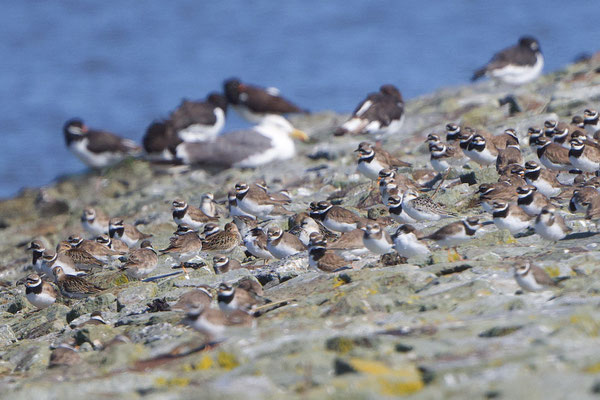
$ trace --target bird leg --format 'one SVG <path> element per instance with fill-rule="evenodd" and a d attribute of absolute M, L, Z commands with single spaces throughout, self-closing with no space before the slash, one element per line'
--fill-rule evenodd
<path fill-rule="evenodd" d="M 442 177 L 442 178 L 439 184 L 435 190 L 431 197 L 433 200 L 433 198 L 446 179 L 450 171 L 450 169 L 448 169 Z"/>

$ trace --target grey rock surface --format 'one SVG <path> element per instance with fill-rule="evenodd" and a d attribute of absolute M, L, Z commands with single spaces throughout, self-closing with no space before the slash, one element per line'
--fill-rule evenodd
<path fill-rule="evenodd" d="M 433 246 L 432 257 L 409 259 L 407 264 L 385 265 L 374 254 L 352 264 L 352 268 L 332 275 L 310 270 L 305 252 L 284 260 L 269 262 L 251 261 L 252 267 L 217 275 L 211 270 L 212 256 L 204 258 L 208 266 L 148 282 L 132 281 L 121 271 L 117 260 L 88 278 L 106 290 L 100 295 L 81 300 L 61 300 L 39 312 L 25 298 L 24 286 L 16 282 L 33 271 L 26 247 L 33 238 L 44 238 L 50 246 L 74 233 L 84 234 L 79 221 L 81 210 L 91 204 L 114 216 L 120 216 L 152 235 L 154 248 L 165 248 L 174 229 L 169 204 L 178 196 L 197 206 L 203 193 L 210 192 L 221 202 L 236 182 L 265 179 L 271 190 L 288 189 L 292 195 L 291 212 L 306 211 L 310 202 L 332 198 L 365 217 L 372 184 L 356 172 L 355 148 L 365 137 L 332 137 L 333 130 L 348 116 L 328 112 L 291 116 L 292 124 L 310 134 L 311 142 L 299 145 L 295 159 L 252 170 L 227 170 L 219 172 L 159 166 L 132 159 L 104 172 L 63 177 L 43 190 L 63 205 L 50 214 L 35 207 L 39 189 L 27 189 L 17 197 L 0 202 L 0 218 L 7 226 L 0 231 L 0 397 L 13 399 L 80 398 L 244 398 L 371 399 L 404 395 L 413 398 L 545 398 L 592 398 L 598 394 L 600 315 L 600 251 L 595 226 L 590 231 L 561 204 L 574 233 L 558 243 L 548 243 L 535 234 L 516 238 L 489 225 L 480 237 L 457 249 L 460 256 Z M 445 124 L 452 121 L 484 127 L 496 134 L 513 126 L 523 140 L 524 159 L 536 159 L 526 145 L 526 129 L 547 119 L 567 120 L 587 108 L 600 108 L 600 56 L 585 61 L 518 88 L 506 88 L 487 82 L 442 90 L 407 102 L 407 120 L 401 133 L 384 141 L 384 147 L 415 166 L 401 171 L 410 177 L 416 169 L 431 169 L 423 140 L 429 132 L 442 133 Z M 256 327 L 228 329 L 226 341 L 203 349 L 206 337 L 181 324 L 183 311 L 153 311 L 149 305 L 157 299 L 173 305 L 182 293 L 204 283 L 214 291 L 220 282 L 231 282 L 253 275 L 264 285 L 264 296 L 274 302 L 287 300 L 286 304 L 256 317 Z M 529 257 L 552 277 L 567 278 L 557 290 L 524 294 L 514 280 L 511 268 L 521 257 Z M 459 214 L 489 219 L 475 203 L 475 186 L 460 183 L 437 193 L 435 199 Z M 48 368 L 51 355 L 62 342 L 74 345 L 82 363 Z M 473 173 L 478 183 L 497 181 L 496 170 L 469 164 L 464 170 Z M 174 273 L 172 258 L 162 255 L 153 276 Z M 522 111 L 511 114 L 508 105 L 500 106 L 499 100 L 511 93 Z M 106 325 L 85 324 L 93 311 L 101 311 Z M 448 221 L 418 225 L 428 234 Z M 243 249 L 237 249 L 230 257 L 244 262 Z M 385 210 L 375 206 L 370 216 L 385 215 Z"/>

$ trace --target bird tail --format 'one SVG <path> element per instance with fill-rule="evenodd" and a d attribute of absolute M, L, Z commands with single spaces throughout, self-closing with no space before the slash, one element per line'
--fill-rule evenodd
<path fill-rule="evenodd" d="M 482 78 L 486 73 L 487 72 L 486 67 L 482 67 L 474 72 L 473 76 L 471 77 L 471 81 L 475 81 L 478 79 Z"/>

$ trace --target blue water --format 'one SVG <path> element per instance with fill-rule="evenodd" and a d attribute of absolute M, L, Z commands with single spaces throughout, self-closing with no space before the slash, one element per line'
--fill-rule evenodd
<path fill-rule="evenodd" d="M 85 169 L 64 147 L 61 128 L 65 120 L 78 115 L 93 127 L 109 130 L 140 141 L 146 127 L 153 119 L 165 116 L 184 98 L 201 99 L 210 91 L 221 88 L 222 80 L 235 75 L 248 82 L 279 87 L 286 96 L 307 109 L 350 112 L 363 96 L 386 82 L 397 84 L 407 99 L 439 88 L 467 82 L 474 68 L 488 60 L 494 50 L 514 44 L 519 36 L 528 32 L 539 39 L 546 58 L 545 72 L 556 70 L 580 54 L 597 52 L 600 34 L 598 1 L 507 0 L 494 2 L 468 0 L 446 1 L 247 1 L 70 1 L 3 1 L 0 16 L 0 132 L 3 147 L 0 160 L 0 197 L 12 195 L 22 188 L 47 184 L 60 175 Z M 246 124 L 231 112 L 226 129 L 240 128 Z"/>

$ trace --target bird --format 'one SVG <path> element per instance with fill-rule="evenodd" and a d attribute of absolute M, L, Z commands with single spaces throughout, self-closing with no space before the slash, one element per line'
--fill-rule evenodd
<path fill-rule="evenodd" d="M 226 283 L 221 283 L 218 288 L 217 293 L 217 300 L 220 309 L 227 312 L 231 311 L 240 310 L 247 312 L 251 312 L 254 307 L 270 302 L 271 301 L 264 298 L 244 289 L 230 285 Z"/>
<path fill-rule="evenodd" d="M 328 248 L 326 239 L 320 233 L 312 233 L 310 239 L 308 255 L 309 261 L 309 265 L 311 268 L 315 268 L 321 271 L 330 273 L 348 267 L 348 261 L 339 255 L 334 251 Z"/>
<path fill-rule="evenodd" d="M 519 144 L 514 143 L 506 146 L 506 148 L 498 151 L 496 162 L 496 170 L 499 172 L 507 168 L 510 164 L 515 164 L 519 165 L 523 163 L 523 158 Z"/>
<path fill-rule="evenodd" d="M 386 231 L 382 229 L 378 223 L 370 223 L 365 226 L 361 227 L 364 233 L 363 238 L 363 242 L 366 248 L 373 253 L 381 255 L 386 254 L 393 252 L 393 242 L 390 236 Z"/>
<path fill-rule="evenodd" d="M 498 150 L 494 144 L 491 141 L 489 142 L 482 136 L 479 133 L 473 136 L 468 145 L 467 150 L 465 153 L 470 159 L 481 165 L 488 165 L 495 164 L 497 160 L 498 154 Z"/>
<path fill-rule="evenodd" d="M 310 239 L 310 234 L 314 232 L 321 233 L 322 230 L 322 226 L 305 212 L 301 212 L 292 217 L 291 217 L 289 226 L 293 227 L 288 231 L 297 236 L 304 245 L 308 246 Z"/>
<path fill-rule="evenodd" d="M 104 245 L 94 240 L 89 240 L 81 238 L 79 235 L 72 235 L 68 237 L 68 242 L 73 249 L 81 250 L 86 252 L 93 257 L 105 263 L 107 263 L 116 258 L 121 256 L 125 253 L 122 251 L 111 250 Z"/>
<path fill-rule="evenodd" d="M 327 201 L 321 201 L 311 206 L 310 216 L 319 221 L 329 230 L 337 232 L 348 232 L 358 228 L 361 223 L 366 223 L 364 218 L 347 209 L 340 206 L 334 205 Z"/>
<path fill-rule="evenodd" d="M 43 282 L 38 274 L 29 274 L 26 278 L 25 284 L 26 290 L 26 297 L 28 301 L 38 309 L 44 309 L 55 303 L 58 296 L 56 289 L 52 285 L 47 282 Z"/>
<path fill-rule="evenodd" d="M 60 291 L 65 297 L 74 298 L 81 298 L 100 293 L 103 289 L 95 285 L 80 277 L 66 274 L 61 266 L 57 266 L 53 270 L 58 288 L 59 287 Z"/>
<path fill-rule="evenodd" d="M 101 311 L 94 311 L 90 314 L 90 318 L 86 321 L 78 325 L 77 328 L 84 328 L 85 326 L 94 325 L 108 325 L 108 323 L 103 317 Z"/>
<path fill-rule="evenodd" d="M 550 205 L 543 208 L 536 218 L 534 226 L 535 232 L 545 239 L 554 242 L 565 238 L 572 229 L 567 226 L 563 217 L 559 215 L 557 211 L 553 206 Z"/>
<path fill-rule="evenodd" d="M 61 269 L 65 274 L 74 276 L 77 275 L 83 275 L 86 273 L 76 268 L 75 263 L 71 259 L 71 258 L 63 254 L 60 254 L 51 250 L 47 250 L 43 253 L 42 260 L 42 270 L 45 275 L 49 277 L 55 278 L 54 270 L 58 267 L 61 267 Z"/>
<path fill-rule="evenodd" d="M 115 217 L 110 219 L 109 224 L 109 236 L 114 239 L 115 238 L 119 239 L 126 243 L 129 248 L 132 248 L 138 241 L 142 240 L 147 239 L 153 236 L 152 234 L 146 234 L 139 231 L 134 225 L 125 224 L 122 218 Z"/>
<path fill-rule="evenodd" d="M 541 74 L 544 64 L 544 58 L 541 51 L 539 43 L 536 39 L 530 36 L 522 36 L 519 40 L 517 45 L 506 48 L 496 53 L 486 65 L 476 71 L 472 77 L 473 81 L 478 79 L 486 75 L 494 79 L 510 85 L 522 85 L 535 79 Z"/>
<path fill-rule="evenodd" d="M 537 292 L 546 290 L 558 287 L 557 283 L 549 277 L 546 271 L 539 267 L 531 264 L 531 262 L 525 262 L 513 268 L 514 277 L 519 286 L 526 291 Z"/>
<path fill-rule="evenodd" d="M 140 279 L 144 278 L 154 270 L 158 263 L 158 256 L 150 241 L 144 240 L 141 244 L 139 249 L 134 250 L 128 253 L 126 261 L 123 264 L 121 268 L 125 270 L 126 275 L 130 278 L 136 279 Z"/>
<path fill-rule="evenodd" d="M 174 235 L 170 239 L 168 247 L 159 251 L 161 255 L 166 254 L 170 255 L 176 259 L 182 264 L 198 256 L 203 247 L 203 242 L 196 231 L 195 231 L 190 227 L 186 225 L 179 225 L 177 230 Z"/>
<path fill-rule="evenodd" d="M 200 209 L 203 213 L 209 217 L 217 218 L 219 212 L 212 193 L 205 193 L 201 196 L 200 205 Z"/>
<path fill-rule="evenodd" d="M 205 225 L 204 238 L 202 241 L 202 250 L 207 252 L 224 253 L 230 253 L 240 244 L 241 240 L 240 234 L 237 227 L 232 221 L 224 225 L 223 230 L 211 230 L 215 227 L 211 224 Z"/>
<path fill-rule="evenodd" d="M 244 327 L 249 328 L 254 326 L 255 322 L 252 315 L 242 310 L 235 310 L 227 312 L 206 306 L 193 310 L 188 313 L 182 322 L 186 325 L 199 332 L 206 335 L 211 340 L 220 340 L 225 338 L 224 335 L 227 328 L 234 327 Z"/>
<path fill-rule="evenodd" d="M 62 343 L 50 353 L 48 368 L 65 367 L 73 366 L 81 363 L 82 359 L 76 350 L 71 344 L 67 343 Z"/>
<path fill-rule="evenodd" d="M 594 173 L 600 169 L 600 149 L 596 147 L 586 145 L 582 140 L 577 139 L 573 139 L 569 142 L 571 146 L 568 155 L 569 160 L 574 167 L 584 172 Z"/>
<path fill-rule="evenodd" d="M 97 169 L 100 169 L 112 166 L 128 157 L 137 155 L 141 152 L 141 148 L 132 141 L 118 136 L 108 132 L 89 129 L 81 119 L 76 118 L 68 120 L 64 125 L 63 130 L 66 144 L 70 151 L 89 167 Z"/>
<path fill-rule="evenodd" d="M 412 164 L 403 161 L 390 155 L 388 152 L 378 147 L 375 147 L 367 142 L 361 142 L 355 151 L 359 153 L 357 170 L 362 174 L 368 178 L 374 180 L 378 179 L 379 173 L 382 169 L 394 167 L 410 167 Z"/>
<path fill-rule="evenodd" d="M 456 149 L 441 142 L 433 143 L 429 144 L 428 148 L 430 153 L 430 163 L 435 171 L 441 174 L 445 173 L 452 167 L 457 167 L 462 160 L 462 152 L 458 153 Z"/>
<path fill-rule="evenodd" d="M 72 247 L 68 241 L 62 241 L 57 245 L 56 252 L 59 254 L 63 254 L 70 258 L 73 263 L 77 269 L 82 270 L 90 270 L 94 268 L 94 267 L 101 268 L 103 267 L 104 262 L 97 258 L 92 254 L 85 249 L 80 247 Z"/>
<path fill-rule="evenodd" d="M 212 302 L 213 296 L 210 291 L 210 287 L 205 285 L 201 285 L 191 290 L 184 293 L 179 297 L 177 302 L 171 308 L 172 310 L 177 311 L 188 311 L 202 307 L 209 307 Z"/>
<path fill-rule="evenodd" d="M 96 242 L 101 244 L 109 249 L 114 251 L 118 253 L 118 257 L 125 254 L 129 251 L 129 247 L 122 241 L 118 239 L 111 239 L 108 234 L 103 234 L 96 237 L 95 240 Z"/>
<path fill-rule="evenodd" d="M 190 205 L 185 200 L 177 199 L 172 202 L 172 213 L 173 221 L 178 225 L 187 225 L 194 229 L 201 229 L 205 223 L 218 221 L 220 218 L 213 216 L 209 216 L 200 209 Z"/>
<path fill-rule="evenodd" d="M 478 190 L 480 204 L 485 212 L 493 213 L 493 203 L 497 201 L 509 203 L 515 203 L 518 198 L 515 187 L 505 182 L 498 182 L 494 184 L 483 184 L 479 185 Z"/>
<path fill-rule="evenodd" d="M 356 108 L 353 112 L 349 120 L 345 122 L 333 132 L 335 136 L 340 136 L 346 134 L 351 134 L 355 135 L 364 133 L 385 136 L 398 132 L 401 128 L 404 122 L 404 102 L 400 91 L 393 84 L 385 84 L 380 87 L 379 92 L 369 94 Z"/>
<path fill-rule="evenodd" d="M 536 149 L 539 144 L 537 140 L 543 136 L 544 136 L 544 132 L 541 128 L 537 127 L 529 127 L 527 132 L 528 136 L 529 146 Z"/>
<path fill-rule="evenodd" d="M 588 133 L 596 138 L 598 130 L 600 129 L 600 120 L 598 112 L 596 110 L 586 109 L 585 108 L 583 117 L 584 119 L 583 123 L 585 128 Z"/>
<path fill-rule="evenodd" d="M 358 228 L 357 229 L 347 232 L 342 233 L 337 239 L 331 241 L 327 241 L 326 235 L 322 235 L 327 242 L 327 250 L 333 250 L 338 255 L 347 260 L 357 260 L 361 257 L 369 253 L 369 250 L 365 247 L 363 239 L 364 233 L 362 229 Z"/>
<path fill-rule="evenodd" d="M 230 218 L 241 217 L 247 217 L 255 220 L 256 216 L 245 212 L 238 206 L 238 202 L 235 191 L 228 192 L 228 210 Z"/>
<path fill-rule="evenodd" d="M 173 161 L 174 157 L 173 150 L 178 145 L 183 142 L 177 135 L 174 129 L 172 121 L 168 119 L 154 120 L 148 126 L 142 139 L 142 146 L 145 152 L 146 159 L 153 161 Z"/>
<path fill-rule="evenodd" d="M 527 184 L 535 186 L 540 193 L 548 197 L 554 197 L 561 193 L 564 186 L 557 180 L 556 173 L 547 169 L 543 168 L 535 161 L 527 161 L 525 164 L 525 179 Z"/>
<path fill-rule="evenodd" d="M 547 168 L 556 171 L 568 171 L 574 168 L 571 163 L 569 155 L 569 150 L 558 144 L 552 142 L 546 137 L 541 136 L 537 140 L 537 148 L 536 152 L 540 162 Z"/>
<path fill-rule="evenodd" d="M 543 208 L 547 207 L 552 205 L 547 197 L 542 194 L 538 192 L 536 187 L 531 185 L 527 185 L 521 187 L 521 186 L 516 189 L 518 196 L 517 205 L 530 216 L 535 216 L 539 215 Z"/>
<path fill-rule="evenodd" d="M 269 260 L 274 259 L 274 256 L 270 252 L 267 247 L 267 236 L 263 230 L 259 227 L 255 227 L 248 232 L 243 238 L 243 242 L 245 246 L 249 253 L 258 258 Z"/>
<path fill-rule="evenodd" d="M 83 228 L 93 236 L 96 236 L 104 234 L 108 234 L 109 228 L 109 217 L 103 212 L 99 209 L 91 207 L 85 207 L 82 213 L 81 221 Z"/>
<path fill-rule="evenodd" d="M 306 246 L 302 243 L 298 237 L 288 232 L 284 232 L 279 226 L 270 226 L 267 231 L 267 250 L 277 259 L 282 259 L 306 250 Z"/>
<path fill-rule="evenodd" d="M 41 274 L 45 272 L 42 267 L 43 263 L 43 255 L 46 250 L 45 246 L 41 240 L 36 239 L 31 242 L 27 249 L 32 251 L 32 265 L 37 274 Z"/>
<path fill-rule="evenodd" d="M 191 101 L 184 98 L 180 105 L 170 115 L 169 119 L 178 138 L 185 142 L 192 142 L 205 141 L 213 139 L 221 132 L 225 124 L 225 119 L 227 111 L 227 99 L 221 93 L 211 92 L 204 101 Z"/>
<path fill-rule="evenodd" d="M 250 214 L 256 218 L 265 219 L 276 216 L 287 215 L 293 214 L 282 206 L 290 202 L 289 201 L 279 199 L 279 200 L 271 198 L 268 193 L 259 187 L 242 182 L 235 185 L 235 190 L 238 207 L 244 212 Z"/>
<path fill-rule="evenodd" d="M 390 216 L 394 221 L 402 224 L 413 223 L 417 221 L 407 214 L 403 207 L 403 196 L 399 193 L 389 195 L 387 205 Z"/>
<path fill-rule="evenodd" d="M 229 258 L 229 257 L 221 255 L 217 255 L 213 257 L 213 267 L 215 274 L 222 274 L 227 272 L 231 270 L 234 270 L 242 268 L 241 264 L 237 260 Z"/>
<path fill-rule="evenodd" d="M 434 201 L 426 195 L 417 196 L 416 192 L 410 190 L 404 194 L 402 205 L 402 209 L 412 218 L 417 221 L 421 221 L 426 220 L 435 221 L 452 216 L 455 214 L 448 212 L 444 206 Z"/>
<path fill-rule="evenodd" d="M 591 186 L 584 186 L 573 191 L 573 194 L 570 200 L 569 205 L 569 210 L 573 213 L 586 213 L 591 203 L 597 201 L 596 199 L 600 199 L 600 194 L 595 187 Z"/>
<path fill-rule="evenodd" d="M 499 230 L 506 229 L 513 235 L 520 233 L 531 227 L 533 221 L 531 216 L 530 216 L 523 210 L 515 204 L 509 204 L 505 202 L 497 201 L 493 203 L 494 210 L 492 215 L 494 224 L 495 224 Z"/>
<path fill-rule="evenodd" d="M 433 233 L 424 237 L 424 239 L 435 241 L 440 247 L 455 247 L 468 241 L 473 239 L 476 235 L 478 230 L 481 226 L 478 218 L 470 217 L 465 219 L 448 224 L 437 230 Z"/>
<path fill-rule="evenodd" d="M 279 90 L 275 88 L 263 88 L 248 84 L 243 83 L 237 78 L 230 78 L 224 82 L 224 92 L 229 104 L 234 109 L 244 118 L 250 122 L 257 123 L 272 115 L 279 115 L 293 113 L 303 113 L 307 112 L 281 96 Z"/>
<path fill-rule="evenodd" d="M 427 245 L 421 241 L 423 237 L 421 233 L 415 229 L 411 224 L 404 224 L 399 226 L 392 238 L 396 252 L 402 256 L 408 258 L 418 256 L 425 256 L 430 254 L 430 251 Z"/>
<path fill-rule="evenodd" d="M 306 133 L 297 129 L 287 120 L 283 117 L 278 115 L 268 115 L 258 124 L 249 129 L 227 132 L 218 136 L 213 140 L 202 142 L 182 142 L 173 149 L 175 158 L 178 162 L 188 165 L 206 166 L 215 169 L 240 168 L 256 168 L 274 161 L 283 161 L 294 157 L 297 152 L 293 138 L 306 142 L 309 138 Z"/>

